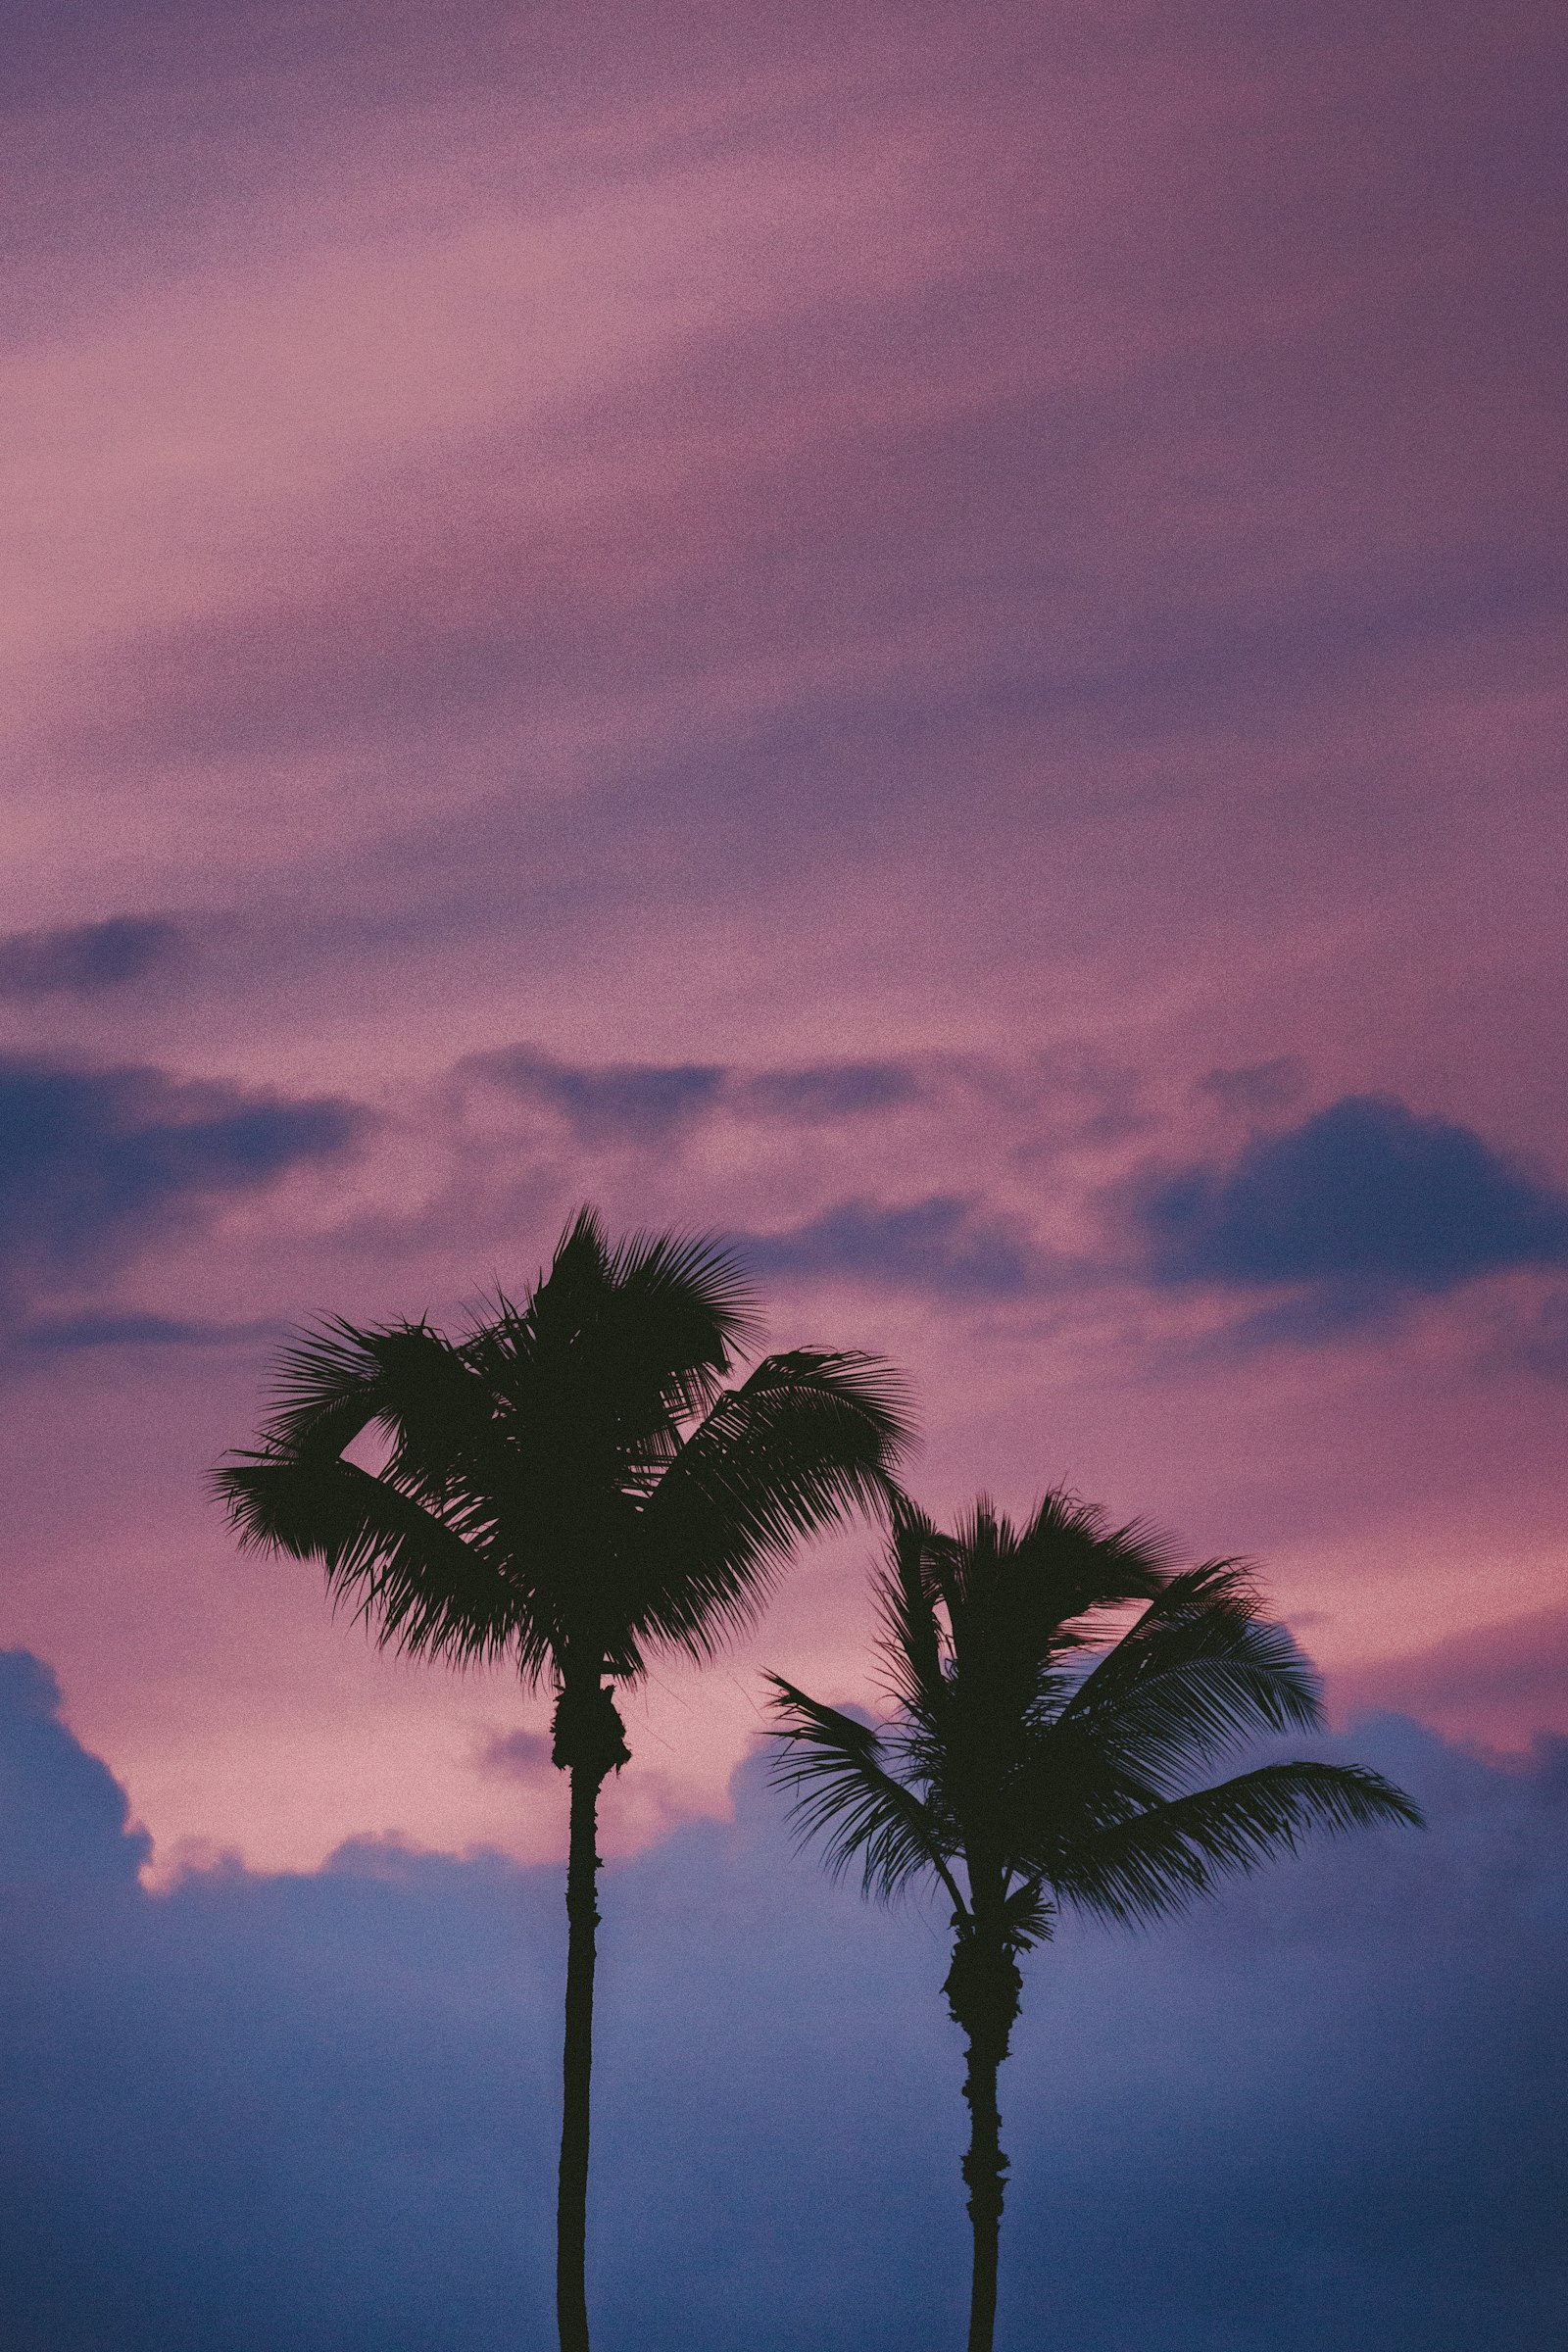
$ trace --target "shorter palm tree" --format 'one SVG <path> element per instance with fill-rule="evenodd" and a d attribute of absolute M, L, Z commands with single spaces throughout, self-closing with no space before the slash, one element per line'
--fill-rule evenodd
<path fill-rule="evenodd" d="M 841 1713 L 772 1675 L 778 1780 L 793 1788 L 802 1839 L 821 1836 L 834 1874 L 858 1865 L 866 1893 L 888 1900 L 922 1878 L 937 1882 L 952 1906 L 953 1959 L 943 1991 L 966 2039 L 971 2140 L 963 2165 L 974 2244 L 968 2352 L 992 2352 L 1004 2176 L 996 2084 L 1021 2002 L 1020 1956 L 1052 1936 L 1060 1905 L 1121 1924 L 1164 1917 L 1317 1828 L 1332 1831 L 1421 1819 L 1412 1802 L 1374 1771 L 1311 1761 L 1268 1763 L 1208 1788 L 1188 1787 L 1196 1767 L 1249 1736 L 1317 1728 L 1322 1716 L 1312 1677 L 1285 1631 L 1267 1622 L 1245 1569 L 1224 1559 L 1173 1574 L 1162 1544 L 1137 1525 L 1112 1530 L 1100 1512 L 1054 1492 L 1020 1530 L 982 1498 L 948 1536 L 906 1502 L 899 1507 L 878 1590 L 885 1689 L 895 1712 L 880 1729 Z M 1146 1601 L 1135 1622 L 1105 1647 L 1117 1612 Z"/>

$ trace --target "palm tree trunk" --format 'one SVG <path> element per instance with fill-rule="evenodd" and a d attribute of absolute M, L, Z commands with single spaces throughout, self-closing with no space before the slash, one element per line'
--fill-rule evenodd
<path fill-rule="evenodd" d="M 1001 2148 L 997 2086 L 1000 2058 L 1005 2055 L 1005 2040 L 999 2052 L 994 2034 L 981 2034 L 970 2037 L 963 2095 L 971 2111 L 971 2137 L 961 2172 L 969 2189 L 968 2208 L 972 2223 L 974 2246 L 970 2315 L 967 2352 L 992 2352 L 997 2297 L 999 2246 L 1007 2161 Z"/>
<path fill-rule="evenodd" d="M 570 1771 L 570 1819 L 566 1897 L 568 1935 L 563 2072 L 563 2115 L 558 2192 L 557 2254 L 557 2308 L 561 2352 L 590 2352 L 586 2298 L 586 2209 L 589 2167 L 593 2008 L 597 1924 L 597 1801 L 603 1774 L 579 1765 Z"/>
<path fill-rule="evenodd" d="M 953 1964 L 944 1987 L 952 2016 L 967 2037 L 967 2060 L 963 2093 L 971 2115 L 970 2144 L 962 2165 L 974 2242 L 968 2352 L 992 2352 L 997 2299 L 999 2246 L 1007 2161 L 1001 2148 L 997 2085 L 1000 2066 L 1009 2053 L 1011 2028 L 1020 2010 L 1021 1977 L 998 1918 L 1005 1892 L 1005 1883 L 971 1852 L 968 1860 L 974 1911 L 956 1910 Z"/>

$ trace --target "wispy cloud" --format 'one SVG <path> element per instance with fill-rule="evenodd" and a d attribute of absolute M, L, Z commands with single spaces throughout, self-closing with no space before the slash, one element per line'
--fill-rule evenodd
<path fill-rule="evenodd" d="M 181 926 L 167 918 L 120 916 L 96 922 L 0 936 L 0 998 L 26 1000 L 55 995 L 94 996 L 122 987 L 179 962 L 187 951 L 187 935 Z"/>
<path fill-rule="evenodd" d="M 1030 1291 L 1042 1272 L 1042 1260 L 1018 1226 L 969 1198 L 939 1194 L 904 1204 L 856 1199 L 843 1201 L 796 1227 L 774 1232 L 750 1232 L 736 1238 L 745 1261 L 764 1274 L 809 1277 L 836 1276 L 976 1299 L 1016 1298 Z"/>
<path fill-rule="evenodd" d="M 725 1074 L 719 1065 L 628 1063 L 590 1066 L 573 1064 L 523 1046 L 477 1058 L 466 1067 L 512 1092 L 563 1113 L 574 1132 L 588 1142 L 623 1135 L 636 1139 L 654 1139 L 692 1121 L 715 1102 Z"/>
<path fill-rule="evenodd" d="M 478 1768 L 488 1774 L 527 1785 L 549 1784 L 549 1776 L 557 1771 L 553 1761 L 553 1741 L 549 1735 L 514 1729 L 507 1732 L 491 1734 L 482 1740 L 478 1752 Z"/>
<path fill-rule="evenodd" d="M 478 1077 L 519 1098 L 559 1112 L 582 1141 L 590 1144 L 617 1138 L 651 1142 L 722 1112 L 732 1119 L 772 1121 L 811 1128 L 896 1109 L 919 1098 L 921 1084 L 910 1064 L 885 1060 L 826 1062 L 759 1070 L 716 1063 L 677 1062 L 574 1062 L 528 1046 L 520 1045 L 473 1056 L 459 1066 L 459 1081 Z"/>
<path fill-rule="evenodd" d="M 277 1341 L 283 1337 L 288 1327 L 272 1318 L 228 1322 L 180 1317 L 136 1309 L 90 1309 L 72 1314 L 37 1318 L 22 1327 L 15 1336 L 20 1346 L 43 1351 L 67 1351 L 110 1348 L 222 1348 Z"/>
<path fill-rule="evenodd" d="M 298 1099 L 209 1081 L 185 1081 L 154 1068 L 82 1068 L 12 1055 L 0 1060 L 0 1290 L 15 1314 L 19 1300 L 90 1281 L 129 1262 L 156 1238 L 196 1221 L 224 1200 L 260 1193 L 296 1167 L 337 1159 L 368 1131 L 369 1114 L 340 1095 Z"/>
<path fill-rule="evenodd" d="M 1392 1708 L 1420 1717 L 1453 1739 L 1479 1740 L 1518 1751 L 1529 1738 L 1551 1733 L 1561 1741 L 1560 1759 L 1568 1759 L 1568 1608 L 1552 1607 L 1490 1624 L 1363 1666 L 1344 1668 L 1330 1678 L 1330 1694 L 1339 1710 L 1356 1713 L 1372 1708 Z"/>

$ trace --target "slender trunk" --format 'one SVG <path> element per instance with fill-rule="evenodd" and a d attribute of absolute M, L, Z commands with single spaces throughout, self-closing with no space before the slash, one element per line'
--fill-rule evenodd
<path fill-rule="evenodd" d="M 999 2242 L 1007 2161 L 1001 2148 L 997 2086 L 1000 2064 L 1008 2056 L 1011 2029 L 1020 2009 L 1021 1978 L 1000 1918 L 1005 1887 L 998 1873 L 988 1871 L 971 1851 L 968 1864 L 974 1910 L 956 1914 L 954 1959 L 944 1989 L 951 2013 L 967 2037 L 967 2061 L 963 2094 L 971 2114 L 970 2143 L 962 2165 L 974 2244 L 968 2352 L 992 2352 L 997 2302 Z"/>
<path fill-rule="evenodd" d="M 589 2165 L 593 2006 L 597 1924 L 597 1800 L 604 1774 L 579 1764 L 570 1769 L 570 1818 L 566 1900 L 568 1935 L 563 2072 L 563 2116 L 559 2177 L 557 2241 L 557 2307 L 561 2352 L 590 2352 L 586 2298 L 586 2209 Z"/>
<path fill-rule="evenodd" d="M 997 2086 L 1000 2059 L 1006 2054 L 1005 2038 L 999 2051 L 994 2034 L 970 2036 L 963 2095 L 971 2111 L 971 2136 L 961 2173 L 969 2189 L 968 2208 L 972 2223 L 974 2246 L 970 2316 L 967 2352 L 992 2352 L 997 2299 L 999 2246 L 1007 2161 L 1001 2148 Z"/>
<path fill-rule="evenodd" d="M 578 1658 L 564 1658 L 554 1725 L 553 1761 L 569 1774 L 570 1797 L 566 1899 L 568 1937 L 563 2068 L 563 2115 L 558 2193 L 557 2304 L 561 2352 L 590 2352 L 586 2300 L 586 2211 L 589 2165 L 593 2009 L 597 1924 L 597 1800 L 605 1779 L 628 1760 L 623 1727 L 611 1690 L 603 1685 L 603 1656 L 591 1656 L 586 1665 Z"/>

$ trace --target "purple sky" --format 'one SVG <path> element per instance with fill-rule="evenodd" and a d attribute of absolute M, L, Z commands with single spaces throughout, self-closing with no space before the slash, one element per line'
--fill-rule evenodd
<path fill-rule="evenodd" d="M 183 1851 L 305 1869 L 353 1834 L 552 1854 L 561 1806 L 512 1688 L 408 1672 L 327 1621 L 313 1572 L 236 1558 L 201 1489 L 210 1462 L 250 1434 L 278 1330 L 316 1312 L 454 1317 L 489 1284 L 527 1281 L 573 1204 L 733 1234 L 755 1265 L 777 1338 L 873 1346 L 915 1375 L 927 1436 L 910 1483 L 938 1510 L 986 1484 L 1015 1507 L 1051 1482 L 1168 1523 L 1194 1551 L 1253 1551 L 1344 1711 L 1384 1702 L 1505 1751 L 1568 1721 L 1561 1431 L 1568 1393 L 1568 1132 L 1563 1105 L 1561 34 L 1545 1 L 1406 5 L 724 8 L 275 5 L 39 7 L 8 14 L 4 162 L 13 225 L 5 339 L 7 855 L 0 877 L 0 1257 L 6 1497 L 0 1635 L 53 1663 L 71 1726 L 114 1766 L 168 1876 Z M 766 1661 L 841 1697 L 863 1690 L 860 1543 L 806 1561 L 749 1650 L 699 1684 L 671 1670 L 637 1704 L 612 1850 L 724 1804 Z"/>

